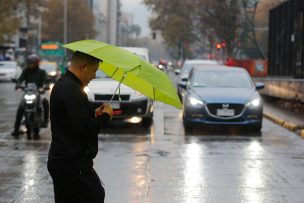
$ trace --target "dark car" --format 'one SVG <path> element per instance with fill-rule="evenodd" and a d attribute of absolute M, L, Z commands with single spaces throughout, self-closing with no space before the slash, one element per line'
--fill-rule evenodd
<path fill-rule="evenodd" d="M 205 65 L 218 65 L 218 62 L 214 60 L 198 59 L 192 59 L 190 60 L 186 59 L 181 69 L 179 74 L 180 74 L 178 81 L 178 85 L 177 92 L 180 99 L 182 100 L 183 97 L 185 92 L 185 88 L 188 80 L 189 74 L 191 70 L 194 66 Z M 177 71 L 176 73 L 178 73 Z"/>
<path fill-rule="evenodd" d="M 220 66 L 222 65 L 214 66 L 214 65 L 209 68 L 193 68 L 190 73 L 187 85 L 187 90 L 184 99 L 183 121 L 186 131 L 190 129 L 194 125 L 245 126 L 256 132 L 260 132 L 262 125 L 262 119 L 263 109 L 262 100 L 257 90 L 264 87 L 264 83 L 257 83 L 255 86 L 248 73 L 245 69 L 234 67 Z"/>

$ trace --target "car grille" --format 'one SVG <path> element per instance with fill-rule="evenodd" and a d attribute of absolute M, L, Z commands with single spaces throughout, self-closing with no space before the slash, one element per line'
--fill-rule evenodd
<path fill-rule="evenodd" d="M 242 104 L 233 104 L 221 103 L 217 103 L 215 104 L 207 104 L 207 108 L 210 114 L 214 115 L 213 116 L 226 118 L 233 117 L 237 116 L 241 114 L 244 108 L 244 105 Z M 217 110 L 220 109 L 224 109 L 222 108 L 233 109 L 234 111 L 234 115 L 232 116 L 218 116 L 217 114 Z"/>
<path fill-rule="evenodd" d="M 111 100 L 111 99 L 113 95 L 101 95 L 98 94 L 94 95 L 95 102 L 96 101 L 106 101 Z M 119 100 L 119 95 L 115 95 L 113 99 L 113 101 L 119 101 L 121 98 L 121 101 L 129 101 L 130 97 L 130 95 L 120 95 L 120 99 Z"/>

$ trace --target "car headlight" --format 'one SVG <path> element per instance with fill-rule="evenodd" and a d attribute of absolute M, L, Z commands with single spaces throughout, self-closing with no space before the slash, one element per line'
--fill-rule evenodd
<path fill-rule="evenodd" d="M 56 75 L 56 71 L 52 71 L 48 73 L 50 74 L 48 75 L 52 76 L 55 76 Z"/>
<path fill-rule="evenodd" d="M 85 93 L 88 93 L 89 91 L 89 89 L 87 85 L 86 87 L 83 88 L 85 89 L 83 89 Z"/>
<path fill-rule="evenodd" d="M 245 105 L 248 106 L 250 108 L 256 108 L 260 106 L 261 104 L 260 98 L 256 98 L 252 100 Z"/>
<path fill-rule="evenodd" d="M 204 102 L 197 98 L 193 97 L 189 97 L 188 99 L 189 103 L 193 106 L 197 106 L 204 105 Z"/>

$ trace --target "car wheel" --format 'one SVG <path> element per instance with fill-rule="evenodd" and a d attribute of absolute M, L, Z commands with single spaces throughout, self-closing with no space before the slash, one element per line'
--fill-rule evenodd
<path fill-rule="evenodd" d="M 183 98 L 180 92 L 181 91 L 177 91 L 178 96 L 181 102 L 182 104 L 183 102 Z"/>
<path fill-rule="evenodd" d="M 192 125 L 188 123 L 183 119 L 183 122 L 184 130 L 186 134 L 192 132 L 193 126 Z"/>
<path fill-rule="evenodd" d="M 142 118 L 142 126 L 145 127 L 150 127 L 151 126 L 153 122 L 153 118 L 151 117 L 144 117 L 146 118 Z"/>
<path fill-rule="evenodd" d="M 252 132 L 257 136 L 261 136 L 262 135 L 261 132 L 262 125 L 260 124 L 253 126 L 250 127 L 251 132 Z"/>

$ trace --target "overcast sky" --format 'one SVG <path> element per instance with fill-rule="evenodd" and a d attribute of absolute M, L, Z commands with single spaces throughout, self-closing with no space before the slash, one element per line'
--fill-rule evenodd
<path fill-rule="evenodd" d="M 141 28 L 141 35 L 139 36 L 146 36 L 150 35 L 150 30 L 148 25 L 148 21 L 150 13 L 145 5 L 145 4 L 142 3 L 142 0 L 120 0 L 120 1 L 122 5 L 122 12 L 132 13 L 134 17 L 133 19 L 134 23 L 135 24 L 140 26 Z"/>

